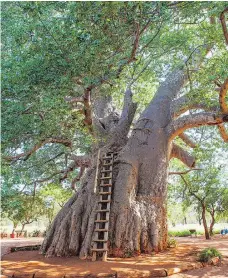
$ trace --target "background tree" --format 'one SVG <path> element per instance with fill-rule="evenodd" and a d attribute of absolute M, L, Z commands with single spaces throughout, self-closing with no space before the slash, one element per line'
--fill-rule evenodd
<path fill-rule="evenodd" d="M 94 183 L 98 150 L 102 155 L 108 151 L 116 151 L 120 154 L 115 162 L 114 188 L 110 222 L 110 252 L 117 249 L 145 252 L 165 249 L 167 239 L 166 210 L 167 177 L 169 160 L 174 157 L 178 158 L 190 168 L 195 166 L 195 158 L 173 141 L 178 137 L 192 147 L 194 144 L 183 132 L 188 129 L 205 125 L 218 125 L 223 139 L 228 140 L 223 123 L 227 121 L 226 92 L 228 83 L 226 79 L 227 61 L 225 38 L 226 30 L 218 19 L 221 15 L 225 15 L 226 3 L 180 2 L 174 4 L 155 2 L 122 2 L 118 3 L 92 2 L 20 3 L 4 3 L 2 10 L 3 22 L 3 98 L 3 124 L 5 132 L 3 138 L 3 149 L 5 164 L 10 163 L 15 177 L 19 171 L 22 179 L 31 180 L 24 185 L 35 184 L 39 187 L 43 182 L 52 181 L 70 182 L 74 188 L 77 181 L 82 177 L 80 189 L 67 203 L 56 217 L 42 247 L 47 256 L 80 255 L 81 259 L 89 256 L 94 225 L 97 196 L 94 192 Z M 80 169 L 77 176 L 76 169 Z"/>
<path fill-rule="evenodd" d="M 51 224 L 54 219 L 55 216 L 59 210 L 59 209 L 63 207 L 67 200 L 71 197 L 72 193 L 72 191 L 68 189 L 64 188 L 59 184 L 56 184 L 50 183 L 40 189 L 39 194 L 41 197 L 45 205 L 44 208 L 44 216 L 47 217 L 48 221 L 48 226 L 49 228 Z"/>
<path fill-rule="evenodd" d="M 209 239 L 212 234 L 213 236 L 213 228 L 217 218 L 218 219 L 220 214 L 228 209 L 227 204 L 227 194 L 226 165 L 226 156 L 216 160 L 217 153 L 213 152 L 213 142 L 210 148 L 206 149 L 205 147 L 201 149 L 199 148 L 195 150 L 196 153 L 199 160 L 198 164 L 200 168 L 195 171 L 190 172 L 188 171 L 181 171 L 180 168 L 177 172 L 173 172 L 180 176 L 179 182 L 175 181 L 171 187 L 172 191 L 172 196 L 175 196 L 179 201 L 182 200 L 184 205 L 188 207 L 193 206 L 196 212 L 199 213 L 200 211 L 205 233 L 206 239 Z M 207 211 L 211 217 L 210 226 L 209 228 L 206 217 Z M 214 165 L 211 165 L 211 161 L 214 161 Z"/>

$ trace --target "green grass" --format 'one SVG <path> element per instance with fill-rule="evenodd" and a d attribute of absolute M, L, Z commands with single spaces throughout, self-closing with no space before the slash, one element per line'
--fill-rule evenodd
<path fill-rule="evenodd" d="M 189 230 L 183 230 L 181 231 L 169 231 L 168 234 L 169 236 L 174 237 L 186 237 L 191 235 L 191 234 Z"/>

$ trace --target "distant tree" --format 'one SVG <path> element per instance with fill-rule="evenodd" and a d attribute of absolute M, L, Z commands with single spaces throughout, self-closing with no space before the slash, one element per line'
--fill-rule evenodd
<path fill-rule="evenodd" d="M 25 226 L 34 222 L 38 220 L 44 213 L 44 204 L 41 198 L 37 196 L 29 195 L 16 191 L 11 191 L 14 193 L 10 195 L 12 196 L 4 196 L 3 194 L 2 209 L 2 214 L 13 222 L 13 233 L 16 228 L 17 228 L 18 224 L 21 224 L 21 232 L 24 231 Z"/>
<path fill-rule="evenodd" d="M 219 173 L 219 169 L 212 167 L 204 170 L 191 173 L 185 175 L 180 173 L 181 180 L 179 190 L 182 192 L 184 201 L 187 204 L 195 204 L 196 210 L 201 210 L 203 226 L 204 226 L 205 236 L 206 239 L 210 239 L 210 237 L 213 233 L 213 229 L 216 219 L 216 214 L 218 214 L 222 211 L 224 211 L 228 208 L 226 207 L 227 201 L 227 194 L 225 194 L 227 190 L 226 185 L 221 185 L 218 177 Z M 211 219 L 210 227 L 208 227 L 206 216 L 206 212 L 209 212 Z"/>
<path fill-rule="evenodd" d="M 44 186 L 42 187 L 39 192 L 40 196 L 45 204 L 44 215 L 48 220 L 48 226 L 50 226 L 50 225 L 53 220 L 59 209 L 63 207 L 67 200 L 71 197 L 73 191 L 68 188 L 64 188 L 59 184 L 51 183 Z"/>

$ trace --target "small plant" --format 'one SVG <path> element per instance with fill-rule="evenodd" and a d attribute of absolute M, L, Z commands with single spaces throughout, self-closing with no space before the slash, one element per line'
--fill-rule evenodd
<path fill-rule="evenodd" d="M 222 256 L 220 252 L 215 248 L 209 248 L 211 247 L 207 248 L 206 248 L 201 251 L 199 255 L 199 261 L 202 262 L 209 262 L 212 258 L 217 257 L 220 259 L 222 258 Z"/>
<path fill-rule="evenodd" d="M 167 244 L 168 248 L 175 248 L 177 245 L 177 241 L 176 240 L 172 238 L 168 238 Z"/>

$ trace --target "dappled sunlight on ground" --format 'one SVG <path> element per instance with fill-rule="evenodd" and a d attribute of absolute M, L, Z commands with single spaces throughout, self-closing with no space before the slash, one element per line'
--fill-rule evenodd
<path fill-rule="evenodd" d="M 164 252 L 152 255 L 143 255 L 131 258 L 108 258 L 107 262 L 98 261 L 94 262 L 90 260 L 81 260 L 77 257 L 63 258 L 58 257 L 56 258 L 46 258 L 39 254 L 38 251 L 20 251 L 3 256 L 2 267 L 5 269 L 12 271 L 19 271 L 25 273 L 37 273 L 41 277 L 60 277 L 66 274 L 84 274 L 112 273 L 116 272 L 121 273 L 127 277 L 147 277 L 151 275 L 151 271 L 158 274 L 162 270 L 170 268 L 179 268 L 190 264 L 196 262 L 197 251 L 200 249 L 211 246 L 218 248 L 222 252 L 224 256 L 228 256 L 228 238 L 220 238 L 218 237 L 214 240 L 207 241 L 202 238 L 187 238 L 182 238 L 178 239 L 179 243 L 178 247 Z M 194 278 L 202 277 L 204 276 L 188 276 Z"/>

